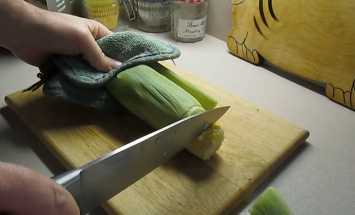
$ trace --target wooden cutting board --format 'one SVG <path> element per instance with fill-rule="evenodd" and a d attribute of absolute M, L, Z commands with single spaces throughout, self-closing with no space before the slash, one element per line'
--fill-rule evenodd
<path fill-rule="evenodd" d="M 260 64 L 264 59 L 281 68 L 314 81 L 323 82 L 326 86 L 325 93 L 330 99 L 355 111 L 355 29 L 354 25 L 355 15 L 355 1 L 349 0 L 315 0 L 311 1 L 301 0 L 231 0 L 233 7 L 232 12 L 233 26 L 228 35 L 227 46 L 231 53 L 251 63 Z"/>
<path fill-rule="evenodd" d="M 187 79 L 200 88 L 219 100 L 219 106 L 231 105 L 229 110 L 219 121 L 220 125 L 224 128 L 226 137 L 224 143 L 217 155 L 205 162 L 184 151 L 108 201 L 102 206 L 111 214 L 147 214 L 151 215 L 162 214 L 201 214 L 205 215 L 214 214 L 225 214 L 235 208 L 249 194 L 309 136 L 308 131 L 271 113 L 245 101 L 232 94 L 205 81 L 169 63 L 160 63 Z M 129 142 L 153 131 L 149 126 L 131 114 L 121 114 L 96 110 L 62 101 L 44 97 L 41 91 L 22 93 L 22 90 L 9 95 L 5 98 L 6 102 L 68 169 L 83 165 Z"/>

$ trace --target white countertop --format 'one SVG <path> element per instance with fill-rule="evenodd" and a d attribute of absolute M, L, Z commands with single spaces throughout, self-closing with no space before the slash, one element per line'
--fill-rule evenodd
<path fill-rule="evenodd" d="M 263 108 L 268 110 L 281 117 L 291 121 L 310 131 L 309 143 L 302 147 L 289 159 L 257 190 L 256 195 L 260 194 L 267 186 L 274 186 L 283 196 L 295 213 L 304 215 L 313 214 L 355 214 L 355 112 L 334 103 L 324 96 L 279 76 L 263 68 L 252 65 L 228 53 L 227 47 L 225 42 L 207 35 L 203 41 L 192 44 L 177 43 L 170 39 L 169 34 L 148 34 L 169 42 L 178 47 L 182 53 L 181 57 L 175 61 L 176 65 Z M 2 98 L 0 104 L 0 160 L 20 164 L 40 172 L 46 176 L 50 177 L 66 170 L 60 164 L 9 108 L 5 108 L 6 104 Z M 3 98 L 10 93 L 23 89 L 38 81 L 36 76 L 38 69 L 27 64 L 4 52 L 0 52 L 0 96 Z M 240 212 L 251 205 L 240 206 Z M 256 196 L 250 198 L 252 204 Z"/>

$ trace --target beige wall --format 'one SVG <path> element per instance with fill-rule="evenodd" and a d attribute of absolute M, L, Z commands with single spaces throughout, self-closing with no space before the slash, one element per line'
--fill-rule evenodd
<path fill-rule="evenodd" d="M 232 26 L 232 14 L 231 16 L 232 9 L 232 5 L 230 1 L 231 0 L 209 0 L 209 5 L 207 23 L 206 32 L 210 35 L 219 39 L 226 41 L 227 37 L 227 35 Z"/>

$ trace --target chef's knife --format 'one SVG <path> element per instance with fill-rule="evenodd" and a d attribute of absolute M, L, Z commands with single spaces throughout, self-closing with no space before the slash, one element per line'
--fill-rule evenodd
<path fill-rule="evenodd" d="M 125 189 L 161 165 L 182 150 L 196 139 L 221 117 L 230 107 L 220 107 L 181 120 L 127 144 L 79 168 L 74 169 L 53 178 L 58 183 L 67 189 L 72 195 L 76 201 L 82 215 L 87 214 Z"/>

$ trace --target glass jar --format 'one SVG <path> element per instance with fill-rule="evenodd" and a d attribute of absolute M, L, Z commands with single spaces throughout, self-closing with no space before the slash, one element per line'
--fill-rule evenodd
<path fill-rule="evenodd" d="M 117 7 L 118 7 L 117 17 L 116 14 L 111 14 L 112 16 L 111 17 L 108 9 L 107 11 L 107 6 L 106 4 L 106 9 L 101 6 L 103 5 L 97 5 L 99 4 L 94 5 L 94 8 L 93 5 L 90 11 L 90 9 L 87 5 L 86 0 L 82 0 L 81 11 L 81 15 L 82 17 L 96 20 L 103 24 L 111 30 L 115 32 L 128 30 L 128 25 L 121 18 L 121 17 L 130 20 L 130 21 L 135 19 L 135 14 L 133 10 L 133 7 L 130 1 L 131 0 L 120 0 L 122 1 L 116 0 L 112 1 L 111 3 L 116 2 L 114 3 L 109 6 L 113 9 Z M 101 7 L 101 14 L 97 13 L 94 16 L 92 10 L 93 9 L 99 10 Z M 108 2 L 110 1 L 105 1 Z M 98 2 L 101 3 L 103 2 Z M 88 14 L 91 13 L 90 15 Z"/>
<path fill-rule="evenodd" d="M 171 31 L 175 40 L 180 42 L 191 43 L 201 41 L 205 37 L 205 33 L 207 18 L 208 0 L 172 0 L 171 11 Z"/>
<path fill-rule="evenodd" d="M 136 11 L 137 9 L 138 28 L 143 31 L 153 33 L 166 32 L 170 31 L 171 28 L 170 13 L 171 15 L 170 0 L 136 0 L 135 5 L 137 6 Z"/>
<path fill-rule="evenodd" d="M 83 0 L 83 4 L 82 6 L 84 7 L 83 16 L 97 21 L 104 25 L 111 30 L 117 27 L 118 20 L 119 16 L 120 8 L 119 0 L 100 0 L 102 1 L 94 0 Z"/>

